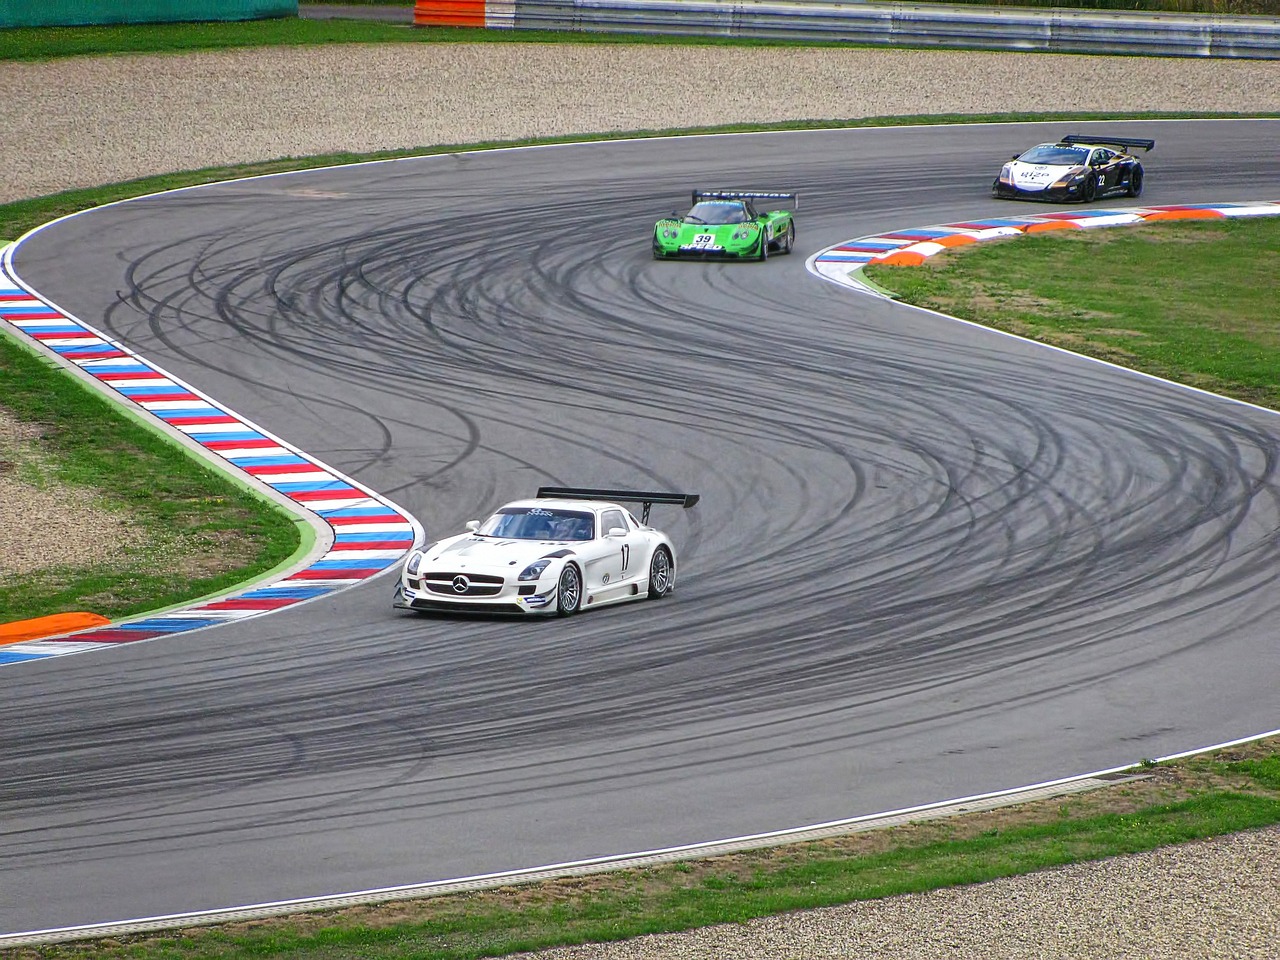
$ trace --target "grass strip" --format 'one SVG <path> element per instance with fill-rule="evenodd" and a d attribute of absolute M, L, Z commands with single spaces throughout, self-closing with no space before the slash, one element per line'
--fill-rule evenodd
<path fill-rule="evenodd" d="M 89 956 L 115 960 L 167 960 L 171 958 L 327 960 L 347 956 L 371 960 L 466 960 L 565 945 L 618 940 L 653 933 L 674 932 L 788 912 L 969 884 L 1280 824 L 1280 742 L 1246 744 L 1214 755 L 1147 766 L 1143 778 L 1126 785 L 1063 799 L 1050 799 L 966 817 L 924 822 L 766 850 L 638 870 L 294 917 L 109 941 L 52 945 L 13 953 L 24 960 L 74 960 Z"/>
<path fill-rule="evenodd" d="M 1085 230 L 1064 230 L 954 248 L 915 267 L 870 266 L 864 269 L 870 280 L 907 302 L 1262 406 L 1280 410 L 1280 329 L 1277 325 L 1275 300 L 1280 269 L 1280 216 L 1167 223 Z"/>
<path fill-rule="evenodd" d="M 83 503 L 138 530 L 118 555 L 104 556 L 96 539 L 87 532 L 81 557 L 74 563 L 9 574 L 0 581 L 0 609 L 6 622 L 72 610 L 88 610 L 115 619 L 158 609 L 233 587 L 287 561 L 303 543 L 297 521 L 274 504 L 237 485 L 182 446 L 123 413 L 122 408 L 7 335 L 0 335 L 0 397 L 6 410 L 37 433 L 30 443 L 12 447 L 0 464 L 0 473 L 16 474 L 31 490 L 53 486 L 79 492 L 75 509 Z"/>

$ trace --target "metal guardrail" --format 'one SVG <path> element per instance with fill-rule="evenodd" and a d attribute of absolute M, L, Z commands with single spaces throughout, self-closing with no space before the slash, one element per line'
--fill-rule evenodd
<path fill-rule="evenodd" d="M 459 23 L 464 10 L 468 23 L 494 28 L 653 34 L 875 45 L 1126 55 L 1280 59 L 1280 18 L 1245 16 L 1201 16 L 1170 13 L 1108 12 L 1059 8 L 1045 9 L 932 4 L 859 2 L 855 0 L 417 0 L 415 23 Z"/>

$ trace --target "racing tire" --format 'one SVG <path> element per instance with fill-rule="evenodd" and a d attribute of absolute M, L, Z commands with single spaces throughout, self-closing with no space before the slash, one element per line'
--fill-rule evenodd
<path fill-rule="evenodd" d="M 794 223 L 790 221 L 785 235 L 780 245 L 780 252 L 784 254 L 790 254 L 793 248 L 795 233 Z"/>
<path fill-rule="evenodd" d="M 758 260 L 765 261 L 768 259 L 769 251 L 769 242 L 766 238 L 766 232 L 762 226 L 760 238 L 760 248 L 758 254 Z"/>
<path fill-rule="evenodd" d="M 1081 200 L 1086 203 L 1092 203 L 1097 199 L 1098 193 L 1098 178 L 1096 174 L 1090 174 L 1086 180 L 1081 195 Z"/>
<path fill-rule="evenodd" d="M 1144 174 L 1140 166 L 1131 171 L 1126 191 L 1127 196 L 1135 198 L 1142 194 Z"/>
<path fill-rule="evenodd" d="M 557 588 L 557 615 L 563 617 L 574 615 L 581 609 L 582 597 L 582 577 L 577 567 L 572 564 L 567 564 L 560 576 Z"/>
<path fill-rule="evenodd" d="M 655 551 L 651 560 L 648 584 L 648 598 L 657 600 L 665 596 L 672 591 L 674 584 L 673 568 L 671 556 L 665 547 L 660 546 Z"/>

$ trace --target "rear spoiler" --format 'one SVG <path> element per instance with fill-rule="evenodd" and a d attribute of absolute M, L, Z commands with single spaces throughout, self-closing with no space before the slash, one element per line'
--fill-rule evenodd
<path fill-rule="evenodd" d="M 1083 144 L 1088 145 L 1100 145 L 1115 146 L 1139 149 L 1150 151 L 1155 145 L 1155 141 L 1151 139 L 1146 139 L 1081 135 L 1067 135 L 1062 138 L 1060 143 L 1071 145 Z"/>
<path fill-rule="evenodd" d="M 695 505 L 700 500 L 700 495 L 668 492 L 654 492 L 592 488 L 556 487 L 540 487 L 536 494 L 537 498 L 556 498 L 618 502 L 637 502 L 643 504 L 642 523 L 647 524 L 651 505 L 656 504 L 670 504 L 679 505 L 686 509 Z"/>
<path fill-rule="evenodd" d="M 786 193 L 713 190 L 693 190 L 692 195 L 692 203 L 696 204 L 703 199 L 754 199 L 787 200 L 793 201 L 798 210 L 798 192 Z"/>

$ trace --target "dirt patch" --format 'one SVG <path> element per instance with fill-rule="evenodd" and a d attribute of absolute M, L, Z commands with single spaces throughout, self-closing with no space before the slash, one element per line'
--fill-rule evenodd
<path fill-rule="evenodd" d="M 83 563 L 91 558 L 94 563 L 108 562 L 144 547 L 148 539 L 147 532 L 129 517 L 102 507 L 93 490 L 64 486 L 57 481 L 52 458 L 39 447 L 43 431 L 39 425 L 20 421 L 0 408 L 0 576 L 20 576 Z"/>

